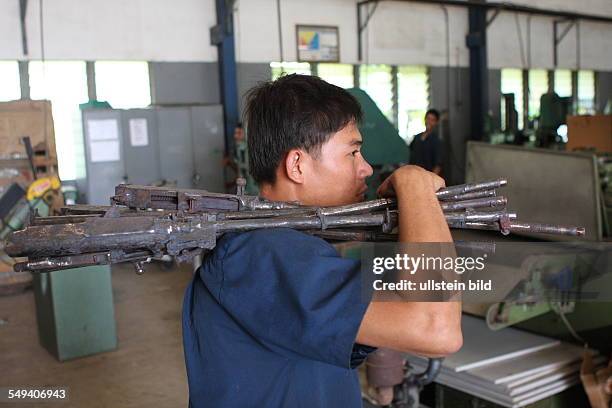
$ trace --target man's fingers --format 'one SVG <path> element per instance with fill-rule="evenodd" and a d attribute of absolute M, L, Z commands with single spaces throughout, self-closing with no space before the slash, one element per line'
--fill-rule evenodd
<path fill-rule="evenodd" d="M 393 196 L 395 195 L 390 178 L 389 176 L 388 178 L 384 180 L 382 184 L 378 187 L 377 191 L 377 195 L 381 197 L 388 197 Z"/>
<path fill-rule="evenodd" d="M 441 177 L 437 175 L 434 173 L 430 173 L 433 182 L 434 188 L 435 191 L 439 191 L 441 189 L 446 187 L 445 180 Z"/>

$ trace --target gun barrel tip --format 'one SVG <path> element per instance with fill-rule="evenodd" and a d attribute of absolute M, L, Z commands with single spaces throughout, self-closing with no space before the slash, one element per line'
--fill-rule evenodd
<path fill-rule="evenodd" d="M 508 180 L 504 178 L 500 178 L 502 179 L 499 179 L 499 184 L 500 186 L 504 186 L 508 184 Z"/>
<path fill-rule="evenodd" d="M 584 236 L 586 232 L 586 231 L 585 227 L 577 227 L 576 230 L 576 235 L 579 236 Z"/>

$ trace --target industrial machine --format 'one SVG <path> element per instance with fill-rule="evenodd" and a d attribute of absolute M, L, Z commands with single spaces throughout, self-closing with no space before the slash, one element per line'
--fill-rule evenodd
<path fill-rule="evenodd" d="M 351 88 L 346 91 L 354 96 L 360 104 L 363 112 L 363 120 L 359 128 L 361 134 L 363 139 L 362 154 L 369 164 L 373 167 L 374 173 L 367 181 L 368 185 L 367 197 L 371 199 L 376 197 L 376 189 L 385 178 L 395 169 L 400 166 L 409 162 L 409 151 L 408 147 L 393 124 L 386 118 L 375 103 L 367 93 L 361 89 L 357 88 Z"/>
<path fill-rule="evenodd" d="M 467 147 L 466 176 L 467 182 L 486 177 L 495 177 L 503 174 L 510 181 L 504 193 L 526 220 L 537 219 L 552 223 L 559 222 L 578 223 L 586 227 L 585 238 L 606 251 L 608 235 L 606 196 L 608 188 L 608 160 L 604 154 L 596 155 L 592 152 L 565 152 L 553 150 L 470 142 Z M 561 254 L 542 254 L 531 264 L 532 272 L 528 280 L 522 280 L 518 267 L 508 268 L 508 276 L 517 276 L 511 290 L 527 295 L 541 285 L 546 275 L 554 277 L 559 285 L 574 285 L 579 277 L 585 279 L 577 293 L 566 301 L 559 299 L 553 301 L 470 303 L 464 305 L 465 311 L 483 318 L 491 331 L 502 331 L 507 327 L 518 328 L 582 346 L 587 344 L 605 356 L 612 352 L 612 301 L 590 301 L 587 295 L 612 286 L 606 263 L 600 264 L 598 268 L 585 268 L 589 260 L 568 251 Z M 554 240 L 565 240 L 560 236 L 544 236 L 528 233 L 518 233 L 512 238 L 499 239 L 480 231 L 454 231 L 454 239 L 505 242 L 515 241 L 535 246 Z M 464 390 L 436 384 L 436 401 L 452 402 L 459 406 L 478 404 L 482 406 L 498 406 Z M 541 406 L 589 406 L 581 386 L 577 385 L 555 393 L 541 402 Z"/>
<path fill-rule="evenodd" d="M 502 113 L 506 127 L 499 132 L 490 132 L 490 142 L 496 144 L 508 144 L 520 146 L 524 145 L 534 147 L 552 148 L 556 146 L 562 146 L 564 142 L 563 136 L 560 133 L 560 126 L 566 124 L 566 117 L 572 110 L 572 101 L 570 97 L 560 97 L 552 90 L 540 96 L 540 116 L 534 120 L 535 128 L 528 128 L 526 125 L 523 130 L 518 128 L 518 113 L 515 107 L 515 94 L 511 93 L 502 95 L 503 100 Z"/>
<path fill-rule="evenodd" d="M 24 190 L 18 183 L 14 183 L 4 190 L 0 199 L 0 218 L 2 222 L 0 232 L 0 241 L 3 242 L 10 233 L 20 229 L 29 222 L 32 213 L 36 213 L 43 217 L 55 213 L 63 203 L 60 189 L 61 185 L 57 176 L 38 178 Z M 18 292 L 31 285 L 32 279 L 29 274 L 16 274 L 10 271 L 0 273 L 0 294 L 9 294 Z M 12 258 L 6 255 L 4 248 L 0 248 L 0 260 L 12 269 L 14 262 Z"/>

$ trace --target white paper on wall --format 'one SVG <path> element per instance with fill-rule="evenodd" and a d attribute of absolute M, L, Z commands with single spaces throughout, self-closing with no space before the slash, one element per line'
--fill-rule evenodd
<path fill-rule="evenodd" d="M 148 137 L 148 133 L 147 118 L 131 118 L 129 122 L 130 142 L 131 146 L 146 146 L 149 144 Z"/>
<path fill-rule="evenodd" d="M 118 123 L 116 119 L 97 119 L 95 120 L 89 120 L 87 123 L 89 139 L 90 141 L 111 140 L 119 140 Z"/>
<path fill-rule="evenodd" d="M 91 162 L 105 162 L 120 161 L 120 142 L 117 140 L 104 140 L 102 141 L 90 141 L 90 150 Z"/>

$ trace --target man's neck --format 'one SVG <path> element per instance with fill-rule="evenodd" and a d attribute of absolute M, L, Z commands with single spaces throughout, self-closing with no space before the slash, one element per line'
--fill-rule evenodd
<path fill-rule="evenodd" d="M 291 202 L 300 201 L 297 196 L 296 192 L 291 188 L 287 188 L 283 187 L 282 183 L 275 183 L 274 185 L 266 183 L 259 186 L 259 195 L 264 198 L 268 200 L 275 201 L 280 201 Z"/>

